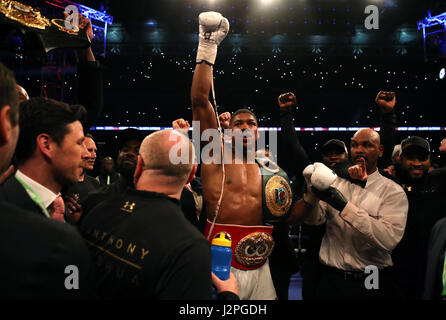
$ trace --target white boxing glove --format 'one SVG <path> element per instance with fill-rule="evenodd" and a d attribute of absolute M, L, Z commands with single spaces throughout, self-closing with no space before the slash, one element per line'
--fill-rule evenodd
<path fill-rule="evenodd" d="M 312 207 L 315 207 L 319 200 L 314 194 L 311 189 L 312 185 L 311 181 L 311 177 L 314 171 L 314 165 L 310 163 L 303 171 L 303 175 L 307 185 L 307 190 L 305 194 L 304 192 L 303 198 L 304 202 L 305 202 Z"/>
<path fill-rule="evenodd" d="M 311 177 L 313 173 L 314 169 L 314 165 L 312 164 L 310 164 L 304 169 L 302 174 L 303 174 L 305 180 L 308 188 L 311 188 Z"/>
<path fill-rule="evenodd" d="M 324 191 L 328 189 L 332 183 L 336 180 L 337 176 L 333 171 L 322 163 L 314 163 L 314 168 L 313 172 L 311 176 L 311 183 L 316 189 L 320 191 Z"/>
<path fill-rule="evenodd" d="M 217 48 L 221 41 L 225 38 L 229 31 L 229 23 L 227 19 L 217 12 L 210 11 L 208 12 L 204 12 L 199 15 L 199 44 L 197 52 L 196 61 L 198 64 L 204 61 L 212 65 L 215 63 L 217 52 Z"/>

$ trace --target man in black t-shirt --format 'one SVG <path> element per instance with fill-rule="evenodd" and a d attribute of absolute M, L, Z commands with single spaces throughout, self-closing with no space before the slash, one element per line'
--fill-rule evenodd
<path fill-rule="evenodd" d="M 185 136 L 174 131 L 165 130 L 151 134 L 141 144 L 135 175 L 135 190 L 128 188 L 124 193 L 117 193 L 105 200 L 83 215 L 80 221 L 80 229 L 88 244 L 94 261 L 98 283 L 98 295 L 102 298 L 194 299 L 212 299 L 211 260 L 209 245 L 202 235 L 185 219 L 179 200 L 184 186 L 195 175 L 196 167 L 193 163 L 194 150 L 192 145 Z M 169 156 L 171 148 L 178 145 L 186 145 L 188 163 L 173 164 Z"/>

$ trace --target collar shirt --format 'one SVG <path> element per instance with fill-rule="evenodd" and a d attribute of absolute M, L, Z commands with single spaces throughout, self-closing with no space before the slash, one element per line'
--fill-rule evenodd
<path fill-rule="evenodd" d="M 348 202 L 344 209 L 340 212 L 321 200 L 305 223 L 312 225 L 318 225 L 326 222 L 326 232 L 323 238 L 319 254 L 320 261 L 325 265 L 348 271 L 363 271 L 365 267 L 371 265 L 381 268 L 392 266 L 391 252 L 403 237 L 408 211 L 408 201 L 404 190 L 397 184 L 391 180 L 384 177 L 377 170 L 368 176 L 367 182 L 364 188 L 347 180 L 338 177 L 332 185 L 342 193 Z"/>
<path fill-rule="evenodd" d="M 27 176 L 19 170 L 18 169 L 15 175 L 15 176 L 19 178 L 39 196 L 43 203 L 43 204 L 47 209 L 60 194 L 56 194 L 44 186 L 35 181 Z M 27 192 L 32 199 L 34 197 L 33 196 L 30 191 L 26 189 Z"/>

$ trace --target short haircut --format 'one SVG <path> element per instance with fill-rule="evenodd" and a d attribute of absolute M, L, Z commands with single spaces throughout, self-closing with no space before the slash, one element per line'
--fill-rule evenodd
<path fill-rule="evenodd" d="M 38 97 L 40 98 L 33 98 L 20 104 L 20 114 L 19 119 L 20 131 L 19 138 L 16 149 L 16 157 L 19 165 L 22 164 L 30 158 L 36 149 L 36 142 L 37 136 L 43 133 L 50 135 L 53 140 L 60 146 L 66 134 L 69 132 L 67 126 L 75 121 L 79 121 L 84 125 L 87 118 L 87 113 L 84 107 L 80 105 L 71 105 L 51 99 Z"/>
<path fill-rule="evenodd" d="M 90 139 L 94 140 L 93 136 L 91 135 L 93 134 L 87 133 L 85 135 L 86 138 L 90 138 Z"/>
<path fill-rule="evenodd" d="M 256 116 L 253 112 L 248 109 L 243 108 L 235 111 L 232 115 L 230 120 L 230 124 L 232 124 L 233 120 L 238 114 L 247 113 L 253 116 L 255 119 L 257 126 L 259 125 L 258 120 Z"/>
<path fill-rule="evenodd" d="M 11 122 L 13 126 L 17 125 L 18 119 L 18 107 L 19 103 L 17 94 L 16 89 L 16 82 L 14 77 L 13 72 L 0 62 L 0 110 L 2 110 L 4 106 L 8 105 L 11 107 L 10 118 Z"/>
<path fill-rule="evenodd" d="M 192 143 L 181 133 L 174 130 L 162 130 L 151 134 L 144 139 L 140 148 L 140 154 L 143 160 L 145 169 L 157 170 L 164 176 L 175 178 L 181 183 L 185 183 L 191 172 L 194 162 L 195 151 Z M 176 146 L 183 146 L 187 151 L 187 163 L 183 163 L 173 164 L 169 156 L 170 154 L 172 145 L 177 143 L 181 145 Z"/>

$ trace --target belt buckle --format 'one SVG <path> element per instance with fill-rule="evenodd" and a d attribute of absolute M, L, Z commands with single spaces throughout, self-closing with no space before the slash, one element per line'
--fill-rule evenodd
<path fill-rule="evenodd" d="M 254 232 L 242 238 L 236 246 L 235 250 L 235 258 L 238 263 L 246 267 L 255 267 L 261 265 L 266 262 L 267 259 L 272 252 L 274 247 L 274 241 L 271 235 L 264 232 Z"/>

